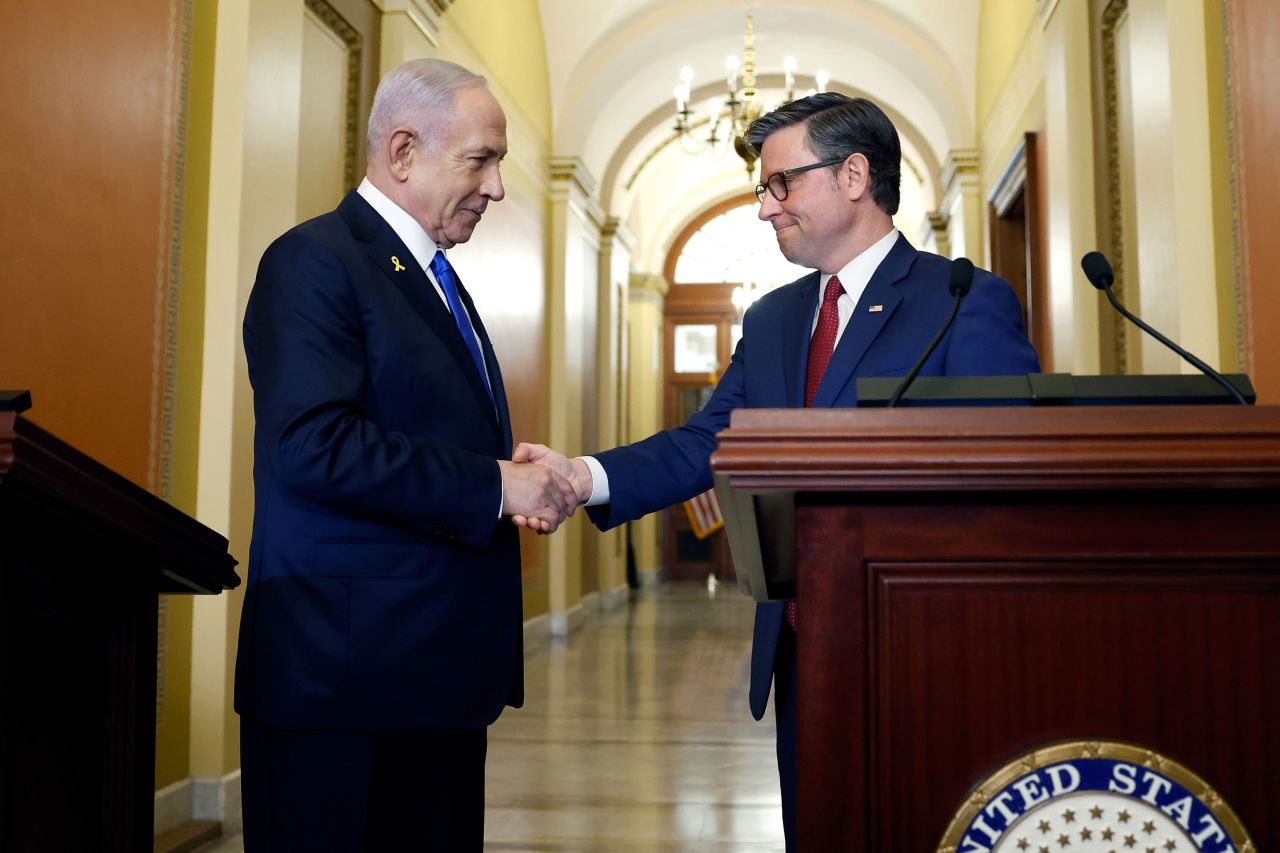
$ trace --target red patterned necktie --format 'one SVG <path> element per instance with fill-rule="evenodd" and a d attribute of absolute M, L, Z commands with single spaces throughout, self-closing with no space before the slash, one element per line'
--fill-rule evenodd
<path fill-rule="evenodd" d="M 805 397 L 805 407 L 811 407 L 835 347 L 839 324 L 837 302 L 844 289 L 837 276 L 832 276 L 826 287 L 816 327 L 812 336 L 809 350 Z M 797 608 L 795 599 L 786 601 L 785 616 L 794 631 L 797 626 Z"/>

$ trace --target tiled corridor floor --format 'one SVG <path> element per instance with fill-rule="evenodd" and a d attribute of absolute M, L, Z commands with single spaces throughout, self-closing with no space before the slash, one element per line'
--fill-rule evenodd
<path fill-rule="evenodd" d="M 750 718 L 746 700 L 753 605 L 731 584 L 710 592 L 703 584 L 681 583 L 633 594 L 629 604 L 592 619 L 569 637 L 526 652 L 526 707 L 507 711 L 491 729 L 487 770 L 486 850 L 549 853 L 638 853 L 642 851 L 775 851 L 783 849 L 771 713 L 759 724 Z M 237 836 L 200 853 L 238 853 L 244 849 Z"/>

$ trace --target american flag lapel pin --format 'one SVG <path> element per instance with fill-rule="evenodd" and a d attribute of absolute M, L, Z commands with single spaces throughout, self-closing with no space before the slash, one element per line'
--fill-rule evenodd
<path fill-rule="evenodd" d="M 884 308 L 883 304 L 877 304 L 869 307 L 869 313 L 878 313 L 883 312 Z"/>

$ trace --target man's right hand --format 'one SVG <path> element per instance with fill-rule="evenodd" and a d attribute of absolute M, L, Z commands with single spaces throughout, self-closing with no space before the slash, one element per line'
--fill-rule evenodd
<path fill-rule="evenodd" d="M 519 463 L 534 463 L 548 467 L 569 481 L 576 495 L 577 503 L 585 503 L 591 496 L 593 489 L 593 483 L 590 471 L 582 460 L 577 458 L 570 459 L 544 445 L 523 442 L 517 445 L 513 453 L 513 460 Z M 536 520 L 519 514 L 513 516 L 513 522 L 522 527 L 529 527 L 540 532 L 551 532 L 540 529 Z"/>
<path fill-rule="evenodd" d="M 513 460 L 520 462 L 530 462 L 547 466 L 570 481 L 577 495 L 578 503 L 584 503 L 591 497 L 593 490 L 593 482 L 590 470 L 580 458 L 568 458 L 544 445 L 521 442 L 516 447 L 513 453 Z"/>
<path fill-rule="evenodd" d="M 542 533 L 553 533 L 565 519 L 572 515 L 578 504 L 578 498 L 573 486 L 566 478 L 545 465 L 498 460 L 502 480 L 503 514 L 512 516 L 520 524 Z"/>

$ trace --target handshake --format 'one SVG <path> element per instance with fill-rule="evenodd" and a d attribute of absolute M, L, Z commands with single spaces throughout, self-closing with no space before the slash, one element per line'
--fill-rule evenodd
<path fill-rule="evenodd" d="M 590 498 L 593 488 L 592 476 L 585 462 L 580 459 L 570 459 L 542 445 L 522 443 L 515 448 L 512 461 L 498 460 L 502 481 L 503 513 L 510 516 L 517 526 L 529 528 L 541 534 L 551 533 L 582 504 Z"/>

